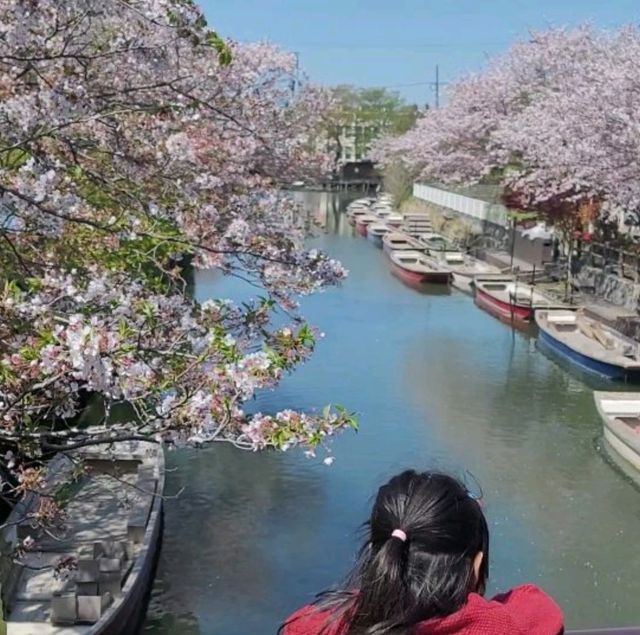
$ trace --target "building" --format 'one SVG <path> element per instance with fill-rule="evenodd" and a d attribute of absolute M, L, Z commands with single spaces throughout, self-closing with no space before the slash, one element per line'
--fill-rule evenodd
<path fill-rule="evenodd" d="M 385 131 L 383 126 L 378 123 L 372 123 L 355 120 L 351 124 L 338 126 L 334 135 L 329 138 L 329 144 L 336 153 L 337 161 L 340 166 L 350 162 L 358 162 L 367 159 L 373 143 Z"/>

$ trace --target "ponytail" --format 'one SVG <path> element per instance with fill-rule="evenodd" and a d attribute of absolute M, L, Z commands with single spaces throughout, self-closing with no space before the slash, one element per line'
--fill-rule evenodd
<path fill-rule="evenodd" d="M 368 566 L 363 569 L 361 577 L 361 587 L 356 601 L 348 635 L 359 633 L 372 634 L 394 632 L 390 629 L 399 627 L 398 617 L 406 612 L 406 605 L 409 595 L 406 588 L 408 553 L 407 543 L 390 536 L 372 558 Z M 376 625 L 375 631 L 367 627 L 372 624 Z"/>
<path fill-rule="evenodd" d="M 326 592 L 316 602 L 317 609 L 330 611 L 333 616 L 327 626 L 327 633 L 336 620 L 345 621 L 345 630 L 340 635 L 409 635 L 417 623 L 431 618 L 449 615 L 463 607 L 471 591 L 483 592 L 488 574 L 489 537 L 487 524 L 478 502 L 472 498 L 464 485 L 452 477 L 442 474 L 407 471 L 393 478 L 379 490 L 368 525 L 369 536 L 359 555 L 357 566 L 349 577 L 343 590 Z M 477 580 L 473 570 L 473 561 L 479 551 L 485 554 Z"/>

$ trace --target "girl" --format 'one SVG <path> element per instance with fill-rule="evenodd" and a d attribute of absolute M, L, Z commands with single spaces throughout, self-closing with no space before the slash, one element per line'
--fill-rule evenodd
<path fill-rule="evenodd" d="M 368 524 L 368 540 L 361 550 L 358 563 L 343 590 L 326 592 L 312 605 L 303 608 L 288 619 L 279 630 L 286 635 L 556 635 L 563 632 L 563 617 L 560 609 L 550 597 L 533 585 L 523 585 L 490 600 L 483 599 L 489 568 L 489 537 L 487 524 L 479 503 L 458 480 L 441 473 L 405 471 L 380 488 Z"/>

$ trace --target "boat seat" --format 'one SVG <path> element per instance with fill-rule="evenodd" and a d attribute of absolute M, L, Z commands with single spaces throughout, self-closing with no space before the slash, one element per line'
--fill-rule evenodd
<path fill-rule="evenodd" d="M 625 415 L 630 416 L 635 413 L 640 414 L 640 401 L 636 400 L 622 399 L 610 399 L 608 400 L 603 400 L 601 403 L 602 408 L 605 413 L 609 415 Z"/>
<path fill-rule="evenodd" d="M 558 314 L 550 312 L 547 315 L 547 322 L 551 324 L 558 325 L 573 325 L 577 323 L 577 318 L 575 314 L 558 313 Z"/>

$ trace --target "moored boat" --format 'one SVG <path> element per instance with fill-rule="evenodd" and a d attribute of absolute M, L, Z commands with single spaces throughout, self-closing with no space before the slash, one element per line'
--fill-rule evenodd
<path fill-rule="evenodd" d="M 513 278 L 486 277 L 476 276 L 473 283 L 474 287 L 474 300 L 478 306 L 504 322 L 523 329 L 528 328 L 533 319 L 534 311 L 538 309 L 567 308 L 567 306 L 554 301 L 536 290 L 533 286 L 521 282 Z"/>
<path fill-rule="evenodd" d="M 421 251 L 421 246 L 415 239 L 401 232 L 393 231 L 386 234 L 383 238 L 383 248 L 386 253 L 389 254 L 395 251 Z"/>
<path fill-rule="evenodd" d="M 538 341 L 569 361 L 581 370 L 614 381 L 640 381 L 640 344 L 598 321 L 587 316 L 580 312 L 564 310 L 540 310 L 535 312 L 535 320 L 539 330 Z"/>
<path fill-rule="evenodd" d="M 385 223 L 391 227 L 400 227 L 403 221 L 402 215 L 396 212 L 386 210 L 382 212 L 378 210 L 377 214 Z"/>
<path fill-rule="evenodd" d="M 22 556 L 23 566 L 12 572 L 14 580 L 7 621 L 8 635 L 55 635 L 65 633 L 76 635 L 133 635 L 137 633 L 144 614 L 146 597 L 152 583 L 155 563 L 161 539 L 164 474 L 164 457 L 161 445 L 144 442 L 121 442 L 105 446 L 100 445 L 80 451 L 74 461 L 63 455 L 58 455 L 49 471 L 54 476 L 47 482 L 51 495 L 67 480 L 58 478 L 68 471 L 72 473 L 80 456 L 89 469 L 86 475 L 75 483 L 74 492 L 66 506 L 65 528 L 53 538 L 45 531 L 34 534 L 34 548 Z M 75 559 L 78 568 L 67 581 L 54 574 L 56 563 L 67 558 Z M 26 509 L 18 505 L 12 513 L 23 523 Z M 35 495 L 23 504 L 30 507 L 39 505 L 39 496 Z"/>
<path fill-rule="evenodd" d="M 424 214 L 404 214 L 402 217 L 402 223 L 403 227 L 412 228 L 419 228 L 424 230 L 425 232 L 429 231 L 433 231 L 433 224 L 431 221 L 431 217 Z"/>
<path fill-rule="evenodd" d="M 622 392 L 597 392 L 594 395 L 596 406 L 603 423 L 603 435 L 609 449 L 614 450 L 611 454 L 621 468 L 632 468 L 637 477 L 640 473 L 640 393 Z"/>
<path fill-rule="evenodd" d="M 366 208 L 359 209 L 355 209 L 348 212 L 347 213 L 348 220 L 351 225 L 355 227 L 358 217 L 366 215 L 371 215 L 370 209 Z"/>
<path fill-rule="evenodd" d="M 434 232 L 424 232 L 419 238 L 420 243 L 429 255 L 436 256 L 448 252 L 459 252 L 459 248 L 444 236 Z"/>
<path fill-rule="evenodd" d="M 446 284 L 449 282 L 451 273 L 449 269 L 432 260 L 428 259 L 423 253 L 416 251 L 392 251 L 389 255 L 394 275 L 410 285 L 435 284 Z"/>
<path fill-rule="evenodd" d="M 473 282 L 475 277 L 480 275 L 495 274 L 500 274 L 500 269 L 490 264 L 472 257 L 461 252 L 446 252 L 441 255 L 441 260 L 452 270 L 452 285 L 461 290 L 467 293 L 473 293 Z"/>
<path fill-rule="evenodd" d="M 418 241 L 426 234 L 430 234 L 430 231 L 422 228 L 409 228 L 405 225 L 403 225 L 398 228 L 398 230 L 407 235 Z M 427 252 L 426 248 L 420 242 L 420 250 Z"/>
<path fill-rule="evenodd" d="M 385 235 L 392 231 L 386 224 L 380 223 L 371 223 L 367 228 L 367 239 L 374 244 L 377 248 L 382 248 L 383 244 L 383 239 Z"/>
<path fill-rule="evenodd" d="M 355 200 L 348 204 L 347 210 L 362 209 L 364 208 L 369 209 L 372 203 L 371 199 L 365 198 L 360 198 Z"/>
<path fill-rule="evenodd" d="M 362 237 L 367 237 L 367 228 L 369 225 L 378 221 L 378 217 L 371 214 L 364 214 L 356 217 L 356 230 Z"/>

